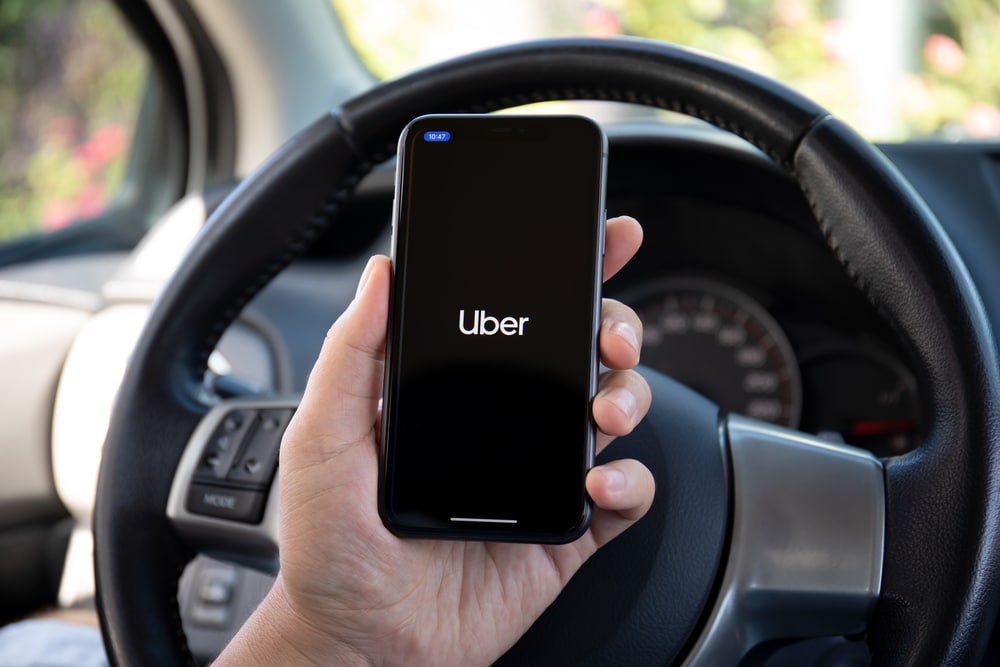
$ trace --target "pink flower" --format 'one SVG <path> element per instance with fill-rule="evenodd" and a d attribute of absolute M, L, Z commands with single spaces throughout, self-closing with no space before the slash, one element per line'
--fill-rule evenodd
<path fill-rule="evenodd" d="M 965 60 L 965 55 L 960 45 L 950 37 L 940 34 L 933 34 L 927 38 L 923 48 L 925 58 L 932 69 L 944 75 L 955 76 L 961 73 L 964 68 Z"/>
<path fill-rule="evenodd" d="M 73 203 L 66 200 L 58 199 L 45 202 L 42 209 L 40 223 L 41 228 L 47 231 L 53 231 L 64 227 L 75 219 L 75 207 Z"/>
<path fill-rule="evenodd" d="M 91 183 L 84 186 L 82 190 L 77 194 L 75 217 L 79 219 L 94 217 L 100 213 L 105 209 L 107 201 L 104 186 L 99 183 Z"/>
<path fill-rule="evenodd" d="M 972 104 L 966 111 L 963 118 L 963 128 L 970 137 L 979 138 L 991 138 L 1000 136 L 1000 109 L 990 104 L 983 102 Z"/>
<path fill-rule="evenodd" d="M 104 186 L 99 183 L 91 183 L 86 185 L 71 199 L 54 199 L 44 203 L 41 211 L 40 227 L 47 231 L 57 230 L 77 221 L 97 216 L 105 210 L 107 203 L 107 197 Z"/>
<path fill-rule="evenodd" d="M 832 19 L 825 22 L 821 28 L 820 39 L 822 51 L 828 60 L 835 63 L 843 63 L 849 61 L 851 49 L 851 30 L 848 22 L 842 19 Z"/>
<path fill-rule="evenodd" d="M 585 34 L 592 36 L 608 36 L 621 34 L 622 30 L 620 21 L 617 15 L 613 10 L 599 5 L 595 5 L 587 9 L 583 16 L 583 30 Z"/>
<path fill-rule="evenodd" d="M 106 124 L 95 130 L 87 141 L 76 148 L 75 156 L 87 166 L 87 171 L 91 173 L 105 166 L 120 156 L 125 148 L 128 139 L 126 130 L 123 126 L 116 124 Z"/>

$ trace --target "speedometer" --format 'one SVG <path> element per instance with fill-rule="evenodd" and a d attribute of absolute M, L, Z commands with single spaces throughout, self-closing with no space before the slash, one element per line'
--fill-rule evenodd
<path fill-rule="evenodd" d="M 794 428 L 798 426 L 802 403 L 802 384 L 796 360 L 789 342 L 779 325 L 758 302 L 748 295 L 729 286 L 708 279 L 675 279 L 653 284 L 623 300 L 635 309 L 644 325 L 642 358 L 644 363 L 680 381 L 719 405 L 723 410 Z"/>

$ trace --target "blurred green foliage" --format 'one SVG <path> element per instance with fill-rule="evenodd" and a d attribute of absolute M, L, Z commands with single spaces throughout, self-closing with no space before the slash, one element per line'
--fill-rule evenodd
<path fill-rule="evenodd" d="M 858 0 L 547 0 L 504 0 L 492 3 L 464 0 L 331 0 L 363 58 L 375 73 L 387 78 L 452 53 L 511 40 L 509 14 L 519 18 L 517 39 L 559 34 L 636 35 L 668 41 L 712 52 L 783 81 L 816 100 L 875 139 L 904 140 L 917 137 L 996 138 L 1000 130 L 1000 0 L 918 0 L 902 6 L 907 20 L 897 27 L 905 34 L 904 68 L 891 82 L 887 98 L 893 120 L 890 127 L 872 125 L 867 118 L 874 104 L 857 84 L 867 65 L 857 54 L 874 52 L 841 13 L 851 5 L 862 22 L 874 6 Z M 148 57 L 129 33 L 109 0 L 1 0 L 0 5 L 0 241 L 40 230 L 50 230 L 96 215 L 112 201 L 125 173 L 129 144 L 149 66 Z"/>
<path fill-rule="evenodd" d="M 859 93 L 858 79 L 878 63 L 863 60 L 877 58 L 879 44 L 866 44 L 863 29 L 845 18 L 863 22 L 876 12 L 856 1 L 854 16 L 837 14 L 851 3 L 823 0 L 622 0 L 609 2 L 621 20 L 622 32 L 674 42 L 715 53 L 785 82 L 869 133 L 864 120 L 874 101 Z M 879 126 L 880 140 L 903 140 L 934 135 L 949 139 L 997 137 L 1000 127 L 1000 0 L 924 0 L 897 5 L 899 22 L 884 29 L 910 30 L 912 34 L 891 37 L 909 50 L 900 55 L 905 70 L 883 84 L 890 89 L 876 102 L 890 101 L 894 123 L 889 129 Z"/>
<path fill-rule="evenodd" d="M 126 30 L 124 22 L 109 0 L 3 0 L 0 4 L 0 206 L 0 242 L 38 231 L 52 230 L 96 215 L 106 208 L 120 186 L 125 172 L 129 144 L 149 68 L 148 56 Z"/>
<path fill-rule="evenodd" d="M 932 136 L 948 139 L 993 138 L 1000 136 L 1000 0 L 702 0 L 552 0 L 542 3 L 526 0 L 475 3 L 479 13 L 462 12 L 468 0 L 330 0 L 344 20 L 347 31 L 372 71 L 382 77 L 391 77 L 438 58 L 469 49 L 465 33 L 474 30 L 484 46 L 510 40 L 509 32 L 501 35 L 491 24 L 530 5 L 534 23 L 525 23 L 518 39 L 555 35 L 585 34 L 607 36 L 622 34 L 658 39 L 710 52 L 787 83 L 876 140 L 904 140 Z M 885 72 L 886 59 L 892 59 L 898 69 Z M 453 19 L 454 14 L 471 19 L 467 25 Z M 441 44 L 456 44 L 451 54 Z"/>

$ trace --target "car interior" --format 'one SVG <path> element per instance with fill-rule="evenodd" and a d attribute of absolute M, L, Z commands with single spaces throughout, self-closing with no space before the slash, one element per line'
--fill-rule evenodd
<path fill-rule="evenodd" d="M 647 517 L 595 557 L 500 664 L 760 665 L 995 664 L 1000 660 L 1000 361 L 1000 110 L 1000 76 L 990 64 L 954 120 L 933 118 L 923 106 L 912 133 L 854 130 L 884 91 L 858 96 L 859 116 L 843 119 L 812 99 L 823 87 L 777 83 L 724 18 L 778 16 L 761 34 L 813 25 L 789 61 L 827 47 L 821 80 L 836 80 L 831 52 L 897 53 L 862 50 L 866 36 L 904 15 L 846 9 L 862 26 L 853 34 L 814 0 L 565 2 L 583 17 L 564 31 L 510 37 L 545 12 L 528 1 L 473 11 L 461 2 L 366 3 L 346 0 L 62 0 L 16 3 L 0 3 L 0 66 L 12 73 L 0 103 L 0 214 L 0 405 L 0 626 L 58 611 L 83 611 L 100 624 L 110 664 L 206 664 L 215 658 L 269 590 L 277 569 L 276 471 L 280 441 L 330 325 L 349 304 L 369 256 L 390 253 L 396 140 L 407 121 L 425 113 L 579 113 L 599 120 L 609 139 L 606 214 L 635 216 L 645 230 L 641 251 L 603 290 L 635 309 L 643 323 L 642 372 L 653 390 L 654 404 L 643 425 L 611 449 L 644 460 L 657 478 L 657 502 Z M 1000 3 L 978 0 L 966 30 L 945 39 L 948 3 L 923 2 L 927 23 L 883 42 L 913 47 L 953 107 L 977 52 L 1000 56 Z M 406 27 L 414 15 L 456 34 L 454 52 L 431 48 L 418 64 Z M 657 25 L 712 26 L 712 40 L 688 44 L 659 36 Z M 380 63 L 394 53 L 404 69 L 386 76 Z"/>

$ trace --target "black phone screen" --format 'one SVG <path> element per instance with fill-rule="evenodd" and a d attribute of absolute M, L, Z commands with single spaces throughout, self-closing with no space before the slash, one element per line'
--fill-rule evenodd
<path fill-rule="evenodd" d="M 593 460 L 593 429 L 590 407 L 596 380 L 606 141 L 598 125 L 581 117 L 435 116 L 414 120 L 401 137 L 397 179 L 393 281 L 384 401 L 380 507 L 385 524 L 398 532 L 448 537 L 565 542 L 584 528 L 590 513 L 583 479 Z"/>

